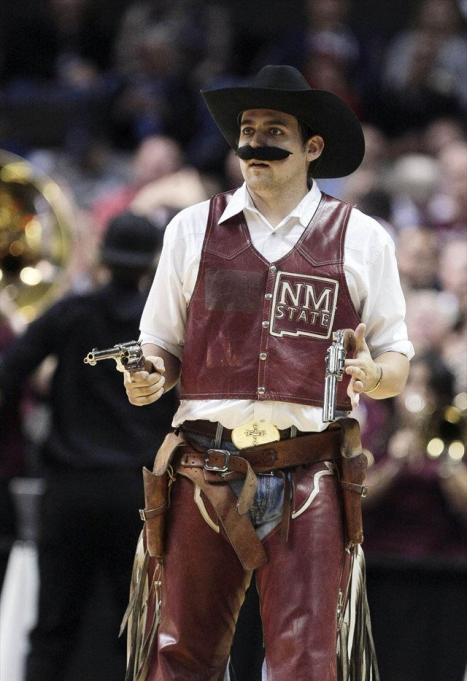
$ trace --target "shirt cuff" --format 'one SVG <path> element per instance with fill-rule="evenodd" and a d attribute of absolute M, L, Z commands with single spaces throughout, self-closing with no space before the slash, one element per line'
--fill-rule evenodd
<path fill-rule="evenodd" d="M 141 332 L 139 339 L 141 341 L 142 345 L 147 344 L 154 344 L 158 346 L 169 353 L 174 356 L 181 361 L 183 356 L 183 349 L 178 346 L 164 341 L 156 337 L 146 333 Z"/>
<path fill-rule="evenodd" d="M 372 353 L 373 359 L 377 360 L 377 357 L 384 353 L 389 352 L 396 352 L 405 355 L 410 361 L 415 353 L 414 347 L 411 342 L 407 340 L 408 341 L 402 341 L 396 342 L 391 344 L 391 346 L 379 348 L 377 350 L 373 350 Z"/>

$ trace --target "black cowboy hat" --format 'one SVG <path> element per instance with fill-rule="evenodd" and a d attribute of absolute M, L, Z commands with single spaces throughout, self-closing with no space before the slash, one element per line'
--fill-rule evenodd
<path fill-rule="evenodd" d="M 118 215 L 109 221 L 100 248 L 100 261 L 107 265 L 140 269 L 145 269 L 154 264 L 155 258 L 162 245 L 162 234 L 155 224 L 145 217 L 128 211 Z"/>
<path fill-rule="evenodd" d="M 285 65 L 269 65 L 262 68 L 249 85 L 200 91 L 213 118 L 231 147 L 237 149 L 239 130 L 239 116 L 243 111 L 251 109 L 268 109 L 288 113 L 308 125 L 314 134 L 322 136 L 325 143 L 324 149 L 318 161 L 313 176 L 317 178 L 336 178 L 348 175 L 357 169 L 363 159 L 365 146 L 363 133 L 359 120 L 348 105 L 338 96 L 328 91 L 312 89 L 299 71 L 293 67 Z"/>

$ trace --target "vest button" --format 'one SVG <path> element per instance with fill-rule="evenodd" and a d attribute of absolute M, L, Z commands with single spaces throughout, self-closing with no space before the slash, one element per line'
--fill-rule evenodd
<path fill-rule="evenodd" d="M 272 274 L 273 273 L 277 272 L 277 267 L 275 265 L 271 265 L 273 266 L 270 266 L 269 270 Z"/>
<path fill-rule="evenodd" d="M 270 322 L 266 320 L 262 322 L 262 327 L 264 328 L 268 328 L 270 323 Z"/>
<path fill-rule="evenodd" d="M 266 297 L 264 298 L 268 300 L 272 299 L 272 293 L 266 293 L 264 297 Z"/>
<path fill-rule="evenodd" d="M 266 360 L 267 356 L 267 353 L 263 352 L 259 355 L 260 360 Z"/>
<path fill-rule="evenodd" d="M 257 391 L 259 395 L 261 395 L 265 394 L 266 389 L 264 388 L 266 387 L 258 387 Z"/>

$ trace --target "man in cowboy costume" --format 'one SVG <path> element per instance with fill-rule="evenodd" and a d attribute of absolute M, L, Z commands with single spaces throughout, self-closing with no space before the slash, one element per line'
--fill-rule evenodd
<path fill-rule="evenodd" d="M 346 418 L 362 392 L 378 400 L 398 394 L 405 386 L 412 349 L 404 322 L 405 311 L 392 240 L 380 225 L 351 206 L 321 193 L 314 179 L 347 176 L 359 166 L 365 150 L 361 126 L 349 107 L 333 93 L 311 89 L 300 73 L 290 66 L 264 66 L 250 85 L 201 92 L 214 119 L 240 160 L 244 186 L 182 211 L 167 227 L 162 256 L 140 325 L 147 370 L 124 378 L 130 403 L 140 406 L 154 402 L 180 379 L 181 403 L 173 423 L 175 428 L 158 453 L 153 472 L 145 471 L 146 508 L 141 512 L 146 526 L 138 549 L 129 624 L 129 680 L 224 680 L 237 617 L 254 569 L 259 593 L 265 645 L 265 671 L 268 681 L 333 681 L 338 678 L 371 679 L 377 677 L 362 589 L 353 625 L 342 618 L 349 593 L 349 563 L 362 536 L 349 531 L 345 491 L 359 498 L 364 486 L 347 479 L 339 462 L 345 452 L 364 468 L 354 425 L 344 437 L 351 418 Z M 326 351 L 336 329 L 354 329 L 354 348 L 345 361 L 345 376 L 337 391 L 337 421 L 329 426 L 322 416 Z M 343 649 L 353 635 L 353 654 L 349 657 Z"/>

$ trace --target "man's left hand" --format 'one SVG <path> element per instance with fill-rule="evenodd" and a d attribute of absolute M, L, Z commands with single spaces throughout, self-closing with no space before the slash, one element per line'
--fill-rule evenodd
<path fill-rule="evenodd" d="M 355 333 L 355 346 L 354 357 L 345 360 L 345 372 L 351 376 L 347 392 L 353 407 L 357 407 L 359 403 L 361 393 L 373 390 L 377 386 L 381 376 L 381 367 L 373 361 L 367 344 L 365 338 L 366 325 L 362 323 L 357 326 Z"/>

